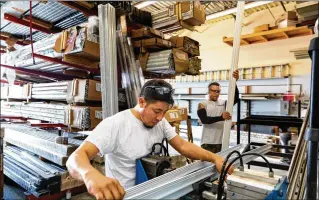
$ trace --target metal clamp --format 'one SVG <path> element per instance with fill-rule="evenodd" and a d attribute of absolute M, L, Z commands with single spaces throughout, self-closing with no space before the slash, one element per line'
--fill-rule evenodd
<path fill-rule="evenodd" d="M 319 142 L 319 129 L 317 128 L 307 128 L 305 136 L 305 139 L 306 141 Z"/>

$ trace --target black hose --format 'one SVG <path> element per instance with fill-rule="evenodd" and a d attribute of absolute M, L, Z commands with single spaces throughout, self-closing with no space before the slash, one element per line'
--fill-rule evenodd
<path fill-rule="evenodd" d="M 221 173 L 222 179 L 223 182 L 219 182 L 218 189 L 217 200 L 221 200 L 222 194 L 222 190 L 225 178 L 231 166 L 239 159 L 241 160 L 241 164 L 242 162 L 242 157 L 244 156 L 253 155 L 262 157 L 267 164 L 269 169 L 269 172 L 273 172 L 272 166 L 271 168 L 269 161 L 264 157 L 264 156 L 257 153 L 245 153 L 243 154 L 231 161 L 229 165 L 227 167 L 225 171 L 223 172 L 224 174 Z M 224 167 L 224 164 L 223 165 Z"/>
<path fill-rule="evenodd" d="M 220 177 L 219 176 L 218 192 L 218 197 L 220 193 L 221 194 L 222 194 L 223 186 L 224 179 L 222 175 L 224 174 L 224 171 L 227 163 L 230 157 L 235 153 L 239 156 L 236 158 L 240 158 L 240 163 L 242 167 L 243 165 L 243 161 L 241 157 L 241 155 L 239 151 L 233 150 L 235 151 L 233 151 L 229 154 L 227 156 L 223 164 Z M 220 198 L 221 200 L 221 197 Z"/>
<path fill-rule="evenodd" d="M 162 155 L 168 155 L 168 149 L 161 143 L 155 143 L 154 145 L 153 143 L 151 154 L 155 154 L 155 148 L 158 144 L 161 148 L 159 149 L 161 149 L 160 152 L 161 154 L 163 149 L 164 150 L 164 154 Z"/>

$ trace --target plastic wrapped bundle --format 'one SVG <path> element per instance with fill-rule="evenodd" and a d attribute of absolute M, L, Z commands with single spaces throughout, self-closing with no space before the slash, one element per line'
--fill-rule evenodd
<path fill-rule="evenodd" d="M 200 74 L 201 66 L 201 59 L 197 58 L 198 57 L 194 57 L 189 59 L 190 62 L 189 69 L 187 73 L 187 74 L 194 75 L 198 75 Z"/>

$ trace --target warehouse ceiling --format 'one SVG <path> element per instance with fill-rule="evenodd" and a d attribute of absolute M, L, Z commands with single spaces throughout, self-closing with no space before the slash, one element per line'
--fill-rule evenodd
<path fill-rule="evenodd" d="M 51 34 L 87 21 L 87 16 L 75 8 L 75 9 L 60 2 L 54 1 L 32 1 L 32 15 L 34 19 L 38 19 L 52 26 L 48 31 L 41 31 L 34 29 L 32 31 L 33 41 L 38 41 L 46 37 Z M 30 1 L 0 1 L 1 11 L 1 25 L 0 29 L 1 33 L 1 46 L 7 46 L 4 40 L 11 35 L 21 40 L 30 40 L 30 28 L 15 22 L 6 19 L 6 15 L 10 15 L 19 20 L 29 17 Z M 200 1 L 205 7 L 207 16 L 217 13 L 230 9 L 237 7 L 237 1 Z M 151 12 L 153 14 L 176 3 L 175 1 L 148 1 L 141 9 Z M 287 5 L 295 5 L 295 2 L 288 1 L 280 2 L 273 2 L 245 10 L 245 17 L 255 12 L 280 6 L 286 9 Z M 210 24 L 233 17 L 233 15 L 229 14 L 224 16 L 218 17 L 213 19 L 207 20 L 206 24 Z M 141 6 L 141 4 L 145 4 L 145 1 L 133 1 L 133 5 L 137 7 Z M 22 45 L 26 45 L 18 42 L 15 47 L 18 48 Z M 252 1 L 247 1 L 247 4 L 254 2 Z"/>

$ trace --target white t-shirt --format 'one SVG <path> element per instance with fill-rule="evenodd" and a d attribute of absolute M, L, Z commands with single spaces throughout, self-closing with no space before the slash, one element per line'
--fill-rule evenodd
<path fill-rule="evenodd" d="M 154 127 L 151 129 L 144 127 L 143 123 L 134 116 L 132 112 L 128 109 L 103 120 L 92 132 L 87 138 L 86 140 L 94 144 L 98 148 L 101 155 L 105 155 L 105 166 L 106 176 L 117 179 L 121 184 L 126 189 L 135 185 L 136 169 L 136 160 L 146 156 L 150 153 L 154 143 L 161 143 L 165 136 L 169 141 L 177 135 L 174 128 L 169 124 L 165 118 Z"/>

